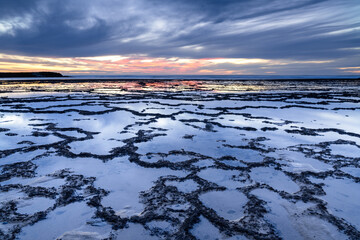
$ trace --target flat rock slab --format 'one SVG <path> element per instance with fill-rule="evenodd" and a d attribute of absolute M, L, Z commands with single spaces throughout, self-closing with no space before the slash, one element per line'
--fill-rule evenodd
<path fill-rule="evenodd" d="M 0 239 L 6 239 L 256 239 L 360 239 L 359 213 L 360 171 L 360 107 L 359 85 L 353 82 L 349 85 L 334 84 L 316 85 L 317 92 L 308 91 L 315 83 L 300 84 L 297 88 L 277 90 L 275 83 L 247 91 L 238 90 L 250 84 L 236 82 L 223 84 L 222 92 L 209 91 L 207 82 L 186 83 L 181 81 L 173 90 L 182 87 L 188 91 L 160 91 L 168 87 L 159 82 L 138 84 L 134 82 L 128 83 L 125 93 L 125 83 L 110 83 L 115 87 L 124 86 L 121 91 L 115 89 L 100 92 L 95 89 L 81 93 L 28 92 L 26 86 L 23 93 L 2 93 L 0 100 Z M 149 90 L 150 85 L 159 91 Z M 53 83 L 52 89 L 60 87 Z"/>

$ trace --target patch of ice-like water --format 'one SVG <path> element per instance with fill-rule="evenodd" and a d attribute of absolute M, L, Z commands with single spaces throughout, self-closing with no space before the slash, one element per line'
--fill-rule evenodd
<path fill-rule="evenodd" d="M 51 207 L 55 204 L 55 200 L 41 197 L 33 197 L 35 198 L 25 199 L 27 198 L 23 199 L 26 201 L 19 201 L 17 205 L 17 212 L 21 213 L 22 214 L 33 214 L 37 212 L 44 211 Z"/>
<path fill-rule="evenodd" d="M 345 157 L 356 158 L 360 158 L 360 148 L 356 146 L 348 144 L 331 144 L 330 147 L 332 156 L 333 155 L 340 155 Z"/>
<path fill-rule="evenodd" d="M 294 193 L 300 190 L 299 186 L 294 182 L 287 176 L 282 172 L 269 167 L 260 167 L 256 168 L 253 168 L 250 173 L 250 175 L 251 179 L 255 181 L 260 183 L 264 183 L 269 185 L 275 189 L 281 191 L 285 191 L 290 193 Z"/>
<path fill-rule="evenodd" d="M 360 197 L 360 187 L 358 183 L 356 183 L 350 179 L 345 178 L 343 179 L 338 179 L 333 177 L 329 177 L 323 180 L 321 179 L 310 178 L 311 181 L 318 183 L 323 183 L 326 185 L 322 187 L 327 194 L 323 196 L 319 196 L 319 198 L 327 202 L 327 208 L 331 214 L 344 219 L 349 223 L 354 226 L 358 229 L 360 229 L 360 205 L 359 201 Z"/>
<path fill-rule="evenodd" d="M 190 231 L 191 234 L 197 238 L 195 239 L 202 240 L 245 240 L 249 239 L 244 236 L 240 235 L 236 235 L 231 237 L 229 237 L 221 233 L 218 228 L 215 227 L 209 220 L 202 216 L 200 216 L 200 222 L 194 225 L 192 229 Z"/>
<path fill-rule="evenodd" d="M 176 229 L 172 224 L 166 221 L 152 221 L 147 223 L 146 222 L 146 226 L 153 230 L 157 231 L 158 230 L 166 232 L 174 232 Z"/>
<path fill-rule="evenodd" d="M 107 239 L 111 235 L 112 229 L 111 225 L 108 224 L 98 219 L 92 219 L 87 221 L 87 223 L 73 230 L 66 232 L 59 237 L 58 239 L 65 240 L 95 240 L 99 239 L 100 240 Z"/>
<path fill-rule="evenodd" d="M 57 188 L 65 184 L 65 180 L 60 178 L 56 178 L 45 176 L 40 176 L 42 177 L 28 178 L 14 177 L 8 180 L 1 182 L 2 185 L 13 184 L 29 185 L 35 187 L 44 187 L 49 188 L 53 187 Z"/>
<path fill-rule="evenodd" d="M 306 172 L 304 171 L 317 172 L 315 173 L 331 170 L 334 168 L 330 165 L 313 158 L 309 157 L 305 157 L 303 153 L 291 151 L 277 151 L 277 153 L 281 158 L 281 162 L 285 164 L 282 167 L 283 170 L 290 172 Z"/>
<path fill-rule="evenodd" d="M 156 240 L 159 238 L 158 237 L 151 235 L 151 232 L 146 230 L 141 224 L 138 224 L 130 223 L 127 228 L 120 230 L 115 233 L 115 239 L 118 240 L 133 239 L 152 240 Z"/>
<path fill-rule="evenodd" d="M 22 201 L 20 200 L 26 197 L 26 194 L 20 191 L 22 190 L 11 190 L 5 193 L 0 194 L 0 204 L 10 201 Z"/>
<path fill-rule="evenodd" d="M 214 165 L 214 161 L 209 159 L 204 159 L 200 160 L 192 164 L 192 165 L 196 166 L 200 168 L 209 167 Z"/>
<path fill-rule="evenodd" d="M 38 222 L 33 225 L 30 225 L 23 228 L 19 235 L 20 239 L 26 240 L 41 239 L 56 239 L 65 233 L 70 231 L 75 230 L 83 225 L 85 225 L 88 220 L 91 220 L 91 218 L 94 214 L 95 210 L 87 206 L 85 202 L 76 202 L 63 207 L 56 208 L 54 211 L 50 212 L 44 220 Z"/>
<path fill-rule="evenodd" d="M 247 199 L 248 200 L 244 194 L 236 190 L 227 190 L 223 191 L 214 191 L 205 193 L 200 195 L 199 200 L 206 206 L 214 210 L 219 216 L 224 218 L 228 220 L 235 221 L 240 220 L 244 215 L 243 206 L 247 203 Z"/>
<path fill-rule="evenodd" d="M 277 233 L 281 238 L 298 240 L 305 239 L 331 239 L 335 240 L 340 239 L 348 239 L 345 235 L 338 231 L 336 227 L 328 222 L 317 217 L 304 214 L 307 209 L 314 205 L 311 203 L 304 203 L 300 201 L 296 203 L 292 203 L 280 197 L 278 194 L 266 189 L 257 189 L 250 192 L 268 203 L 267 204 L 269 211 L 265 216 L 275 228 Z"/>
<path fill-rule="evenodd" d="M 182 182 L 176 181 L 168 181 L 167 180 L 166 185 L 173 186 L 175 186 L 178 190 L 182 192 L 189 193 L 194 191 L 198 189 L 199 187 L 199 185 L 195 182 L 193 180 L 189 179 L 190 180 L 180 181 Z"/>
<path fill-rule="evenodd" d="M 221 163 L 222 163 L 229 166 L 234 167 L 247 167 L 247 165 L 237 160 L 222 160 Z"/>
<path fill-rule="evenodd" d="M 121 147 L 125 145 L 123 142 L 116 141 L 112 141 L 105 138 L 102 138 L 102 136 L 97 136 L 93 139 L 92 139 L 84 141 L 75 141 L 69 144 L 70 150 L 72 152 L 76 154 L 85 153 L 97 154 L 102 155 L 107 155 L 112 149 L 117 147 Z"/>
<path fill-rule="evenodd" d="M 200 217 L 200 222 L 194 225 L 193 227 L 190 231 L 192 235 L 194 235 L 197 239 L 212 240 L 219 240 L 223 238 L 223 237 L 218 228 L 217 228 L 210 222 L 205 217 L 201 216 Z"/>
<path fill-rule="evenodd" d="M 96 232 L 90 232 L 74 231 L 70 231 L 61 235 L 58 239 L 65 240 L 100 240 L 104 239 L 105 236 L 103 236 Z"/>
<path fill-rule="evenodd" d="M 344 167 L 340 169 L 340 170 L 353 176 L 353 177 L 357 177 L 360 178 L 360 168 L 354 167 Z"/>
<path fill-rule="evenodd" d="M 235 189 L 244 185 L 238 180 L 238 178 L 241 173 L 241 171 L 235 170 L 227 170 L 212 168 L 208 168 L 199 172 L 197 175 L 202 178 L 210 182 L 212 182 L 218 184 L 219 186 L 223 186 L 229 189 Z"/>
<path fill-rule="evenodd" d="M 32 180 L 29 184 L 30 185 L 37 187 L 42 187 L 49 188 L 53 187 L 56 188 L 60 187 L 60 186 L 65 184 L 65 179 L 59 178 L 54 178 L 46 176 L 41 176 L 43 177 L 39 177 Z"/>

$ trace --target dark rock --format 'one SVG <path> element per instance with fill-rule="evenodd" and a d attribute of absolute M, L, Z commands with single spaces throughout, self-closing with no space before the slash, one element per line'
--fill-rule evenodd
<path fill-rule="evenodd" d="M 45 78 L 52 77 L 64 77 L 61 73 L 51 72 L 17 72 L 11 73 L 0 73 L 0 78 L 34 78 L 47 77 Z"/>

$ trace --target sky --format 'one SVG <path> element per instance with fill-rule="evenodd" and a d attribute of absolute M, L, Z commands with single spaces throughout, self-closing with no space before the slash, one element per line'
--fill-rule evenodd
<path fill-rule="evenodd" d="M 71 75 L 84 74 L 156 74 L 189 74 L 280 75 L 360 75 L 360 0 L 354 0 L 122 0 L 0 0 L 0 72 L 21 71 L 56 71 Z"/>

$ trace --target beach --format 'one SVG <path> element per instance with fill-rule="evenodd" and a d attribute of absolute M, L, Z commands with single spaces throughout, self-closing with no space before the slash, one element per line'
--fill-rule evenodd
<path fill-rule="evenodd" d="M 0 89 L 0 239 L 233 239 L 360 239 L 360 234 L 360 106 L 360 79 L 308 79 L 246 80 L 144 79 L 123 80 L 75 79 L 65 80 L 1 81 Z"/>

